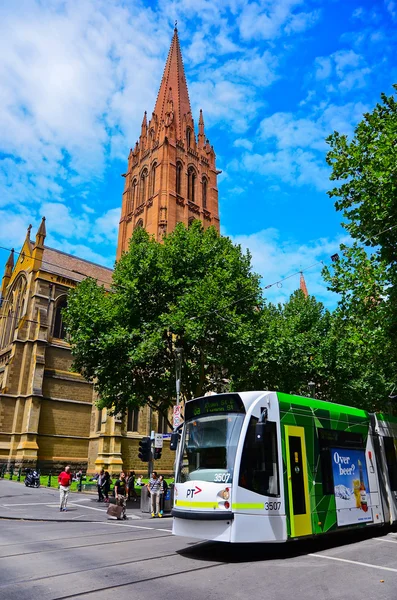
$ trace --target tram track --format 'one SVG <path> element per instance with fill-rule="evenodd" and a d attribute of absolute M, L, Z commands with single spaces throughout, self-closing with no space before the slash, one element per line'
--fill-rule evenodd
<path fill-rule="evenodd" d="M 41 581 L 49 582 L 60 578 L 74 576 L 78 574 L 82 575 L 96 571 L 103 571 L 107 569 L 122 567 L 129 565 L 140 564 L 151 561 L 157 561 L 167 559 L 178 556 L 178 552 L 174 551 L 167 554 L 161 554 L 154 556 L 145 557 L 145 558 L 122 561 L 112 564 L 103 564 L 81 569 L 75 569 L 65 572 L 52 575 L 47 574 L 39 577 L 30 577 L 13 581 L 5 584 L 0 583 L 0 590 L 5 590 L 8 588 L 14 588 L 19 585 L 29 583 L 38 583 Z M 187 573 L 191 571 L 196 571 L 215 566 L 219 566 L 226 563 L 215 563 L 217 564 L 196 568 L 165 574 L 158 575 L 151 578 L 142 578 L 135 581 L 125 582 L 112 586 L 108 586 L 107 589 L 121 587 L 164 577 L 176 575 L 183 573 Z M 103 586 L 96 589 L 91 589 L 86 592 L 81 592 L 78 594 L 67 595 L 59 598 L 71 598 L 80 595 L 97 592 L 103 590 Z M 51 600 L 59 600 L 55 598 Z"/>
<path fill-rule="evenodd" d="M 101 542 L 100 543 L 69 546 L 64 548 L 58 548 L 32 551 L 23 553 L 11 554 L 0 556 L 0 560 L 8 558 L 15 558 L 33 555 L 49 553 L 52 554 L 56 552 L 65 552 L 69 550 L 90 548 L 118 544 L 133 542 L 139 542 L 147 540 L 172 537 L 173 536 L 165 533 L 161 535 L 142 537 L 138 537 L 126 539 Z M 118 535 L 122 535 L 122 533 L 118 533 Z M 59 538 L 58 540 L 53 540 L 59 542 Z"/>

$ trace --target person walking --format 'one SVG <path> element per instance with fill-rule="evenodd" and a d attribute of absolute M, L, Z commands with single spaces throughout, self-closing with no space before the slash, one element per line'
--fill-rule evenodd
<path fill-rule="evenodd" d="M 160 517 L 162 517 L 164 513 L 165 498 L 167 493 L 168 487 L 168 485 L 163 475 L 160 475 L 159 478 L 160 485 L 159 490 L 160 501 L 159 502 L 159 507 L 160 509 L 158 515 Z"/>
<path fill-rule="evenodd" d="M 128 488 L 128 500 L 132 500 L 131 499 L 132 496 L 134 502 L 136 502 L 138 498 L 137 494 L 135 490 L 135 471 L 130 471 L 127 482 Z"/>
<path fill-rule="evenodd" d="M 67 501 L 72 481 L 72 475 L 70 466 L 66 466 L 64 471 L 61 472 L 58 477 L 58 481 L 60 493 L 60 512 L 67 512 Z"/>
<path fill-rule="evenodd" d="M 110 487 L 112 482 L 108 471 L 105 471 L 104 476 L 103 493 L 105 498 L 104 499 L 104 503 L 109 503 L 109 495 Z"/>
<path fill-rule="evenodd" d="M 152 475 L 148 484 L 147 483 L 147 487 L 151 497 L 151 514 L 152 518 L 159 516 L 160 508 L 160 496 L 159 492 L 160 486 L 160 482 L 158 477 L 157 472 L 153 471 Z"/>
<path fill-rule="evenodd" d="M 120 520 L 123 519 L 127 519 L 126 510 L 126 497 L 128 492 L 128 488 L 125 473 L 121 471 L 119 478 L 115 483 L 115 490 L 116 504 L 122 507 L 122 516 L 117 518 Z"/>
<path fill-rule="evenodd" d="M 98 498 L 97 502 L 103 502 L 104 500 L 103 488 L 105 481 L 105 472 L 103 468 L 101 468 L 97 481 Z"/>

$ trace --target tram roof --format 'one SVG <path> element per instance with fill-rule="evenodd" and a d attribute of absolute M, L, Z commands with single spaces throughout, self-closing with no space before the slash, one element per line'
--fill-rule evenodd
<path fill-rule="evenodd" d="M 277 395 L 280 402 L 290 403 L 315 410 L 326 410 L 332 415 L 336 415 L 343 414 L 368 419 L 369 415 L 367 411 L 358 408 L 326 401 L 316 399 L 308 397 L 305 397 L 277 392 Z"/>

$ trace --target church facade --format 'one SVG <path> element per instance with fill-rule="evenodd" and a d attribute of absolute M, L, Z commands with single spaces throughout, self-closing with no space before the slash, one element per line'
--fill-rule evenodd
<path fill-rule="evenodd" d="M 138 439 L 154 430 L 160 433 L 169 433 L 168 421 L 162 414 L 152 414 L 148 407 L 118 417 L 108 416 L 106 409 L 98 411 L 93 385 L 72 370 L 73 358 L 62 321 L 62 309 L 66 306 L 68 293 L 85 277 L 94 277 L 100 285 L 111 286 L 112 270 L 46 246 L 46 223 L 44 217 L 33 241 L 30 225 L 21 252 L 11 251 L 2 280 L 0 319 L 0 462 L 17 467 L 36 466 L 44 472 L 58 469 L 68 463 L 76 470 L 81 468 L 92 472 L 102 467 L 114 474 L 122 469 L 145 472 L 145 465 L 138 460 Z M 145 112 L 139 139 L 129 154 L 122 204 L 117 253 L 117 259 L 125 251 L 134 228 L 143 227 L 159 241 L 180 222 L 188 226 L 193 219 L 200 219 L 205 227 L 212 225 L 219 229 L 217 174 L 214 151 L 205 135 L 203 115 L 201 111 L 196 136 L 178 36 L 175 29 L 154 110 L 149 121 Z M 172 472 L 174 457 L 166 447 L 156 467 L 165 472 Z"/>

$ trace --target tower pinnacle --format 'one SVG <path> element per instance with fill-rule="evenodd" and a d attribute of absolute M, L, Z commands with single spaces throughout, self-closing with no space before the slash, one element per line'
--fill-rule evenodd
<path fill-rule="evenodd" d="M 159 123 L 164 122 L 167 126 L 174 125 L 177 140 L 183 137 L 182 127 L 184 116 L 186 120 L 191 114 L 191 109 L 184 68 L 176 24 L 160 87 L 155 106 L 154 111 Z M 172 95 L 171 104 L 169 101 L 169 91 L 171 87 Z"/>
<path fill-rule="evenodd" d="M 303 272 L 300 272 L 300 289 L 303 293 L 306 298 L 309 296 L 306 284 L 304 277 Z"/>

